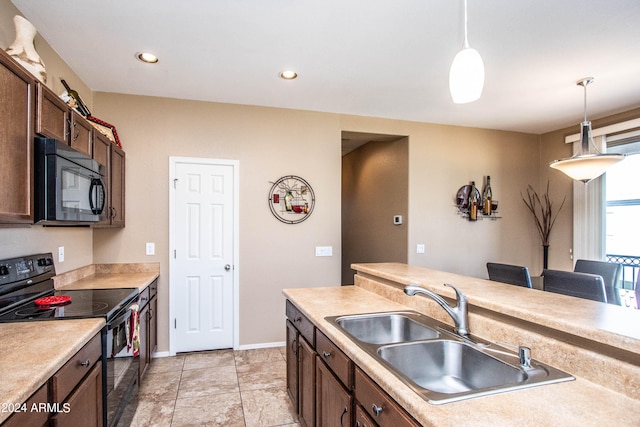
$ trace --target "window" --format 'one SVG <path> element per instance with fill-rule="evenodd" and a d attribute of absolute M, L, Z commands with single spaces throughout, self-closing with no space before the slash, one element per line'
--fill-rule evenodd
<path fill-rule="evenodd" d="M 605 179 L 606 209 L 605 224 L 606 236 L 605 247 L 607 258 L 611 261 L 623 264 L 623 281 L 622 286 L 626 289 L 633 289 L 640 266 L 640 225 L 638 220 L 640 216 L 640 141 L 608 147 L 608 152 L 626 153 L 627 157 L 624 161 L 607 171 Z"/>

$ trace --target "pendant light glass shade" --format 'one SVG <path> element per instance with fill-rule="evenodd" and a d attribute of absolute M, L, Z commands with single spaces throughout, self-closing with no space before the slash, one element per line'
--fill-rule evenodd
<path fill-rule="evenodd" d="M 480 98 L 483 90 L 485 74 L 484 71 L 484 65 L 481 57 L 475 49 L 467 47 L 461 50 L 455 57 L 450 69 L 449 80 L 449 86 L 451 95 L 454 102 L 459 104 L 473 102 Z"/>
<path fill-rule="evenodd" d="M 467 35 L 467 1 L 464 0 L 464 44 L 462 50 L 458 52 L 453 61 L 450 69 L 449 78 L 449 86 L 451 95 L 454 102 L 460 104 L 473 102 L 480 98 L 482 93 L 485 79 L 484 64 L 480 54 L 474 49 L 469 47 Z"/>
<path fill-rule="evenodd" d="M 580 151 L 572 157 L 551 162 L 549 166 L 562 172 L 571 178 L 586 183 L 602 175 L 608 168 L 625 159 L 625 154 L 604 154 L 599 152 L 593 142 L 591 131 L 591 122 L 586 120 L 586 86 L 594 81 L 593 77 L 588 77 L 577 82 L 577 84 L 584 87 L 584 100 L 585 120 L 581 123 L 580 140 Z M 595 153 L 590 153 L 590 147 L 594 148 Z"/>

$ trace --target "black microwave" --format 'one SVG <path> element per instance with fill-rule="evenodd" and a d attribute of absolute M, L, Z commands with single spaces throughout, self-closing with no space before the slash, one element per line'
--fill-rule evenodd
<path fill-rule="evenodd" d="M 81 224 L 97 222 L 105 218 L 106 188 L 104 184 L 105 167 L 85 154 L 71 147 L 65 143 L 51 138 L 36 137 L 34 152 L 34 220 L 36 224 L 52 225 Z"/>

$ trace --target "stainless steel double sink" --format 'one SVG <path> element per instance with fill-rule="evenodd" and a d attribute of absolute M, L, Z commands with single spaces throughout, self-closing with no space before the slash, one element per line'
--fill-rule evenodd
<path fill-rule="evenodd" d="M 548 384 L 573 380 L 572 376 L 560 370 L 533 360 L 521 365 L 519 354 L 502 346 L 470 336 L 461 336 L 453 332 L 447 325 L 429 317 L 413 311 L 402 311 L 326 317 L 328 321 L 348 336 L 356 344 L 386 367 L 397 377 L 430 403 L 439 404 Z"/>

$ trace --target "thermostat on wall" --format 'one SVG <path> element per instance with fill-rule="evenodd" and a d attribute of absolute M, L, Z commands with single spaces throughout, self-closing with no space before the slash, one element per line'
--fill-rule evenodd
<path fill-rule="evenodd" d="M 393 219 L 394 226 L 395 225 L 401 225 L 403 221 L 402 215 L 395 215 Z"/>

